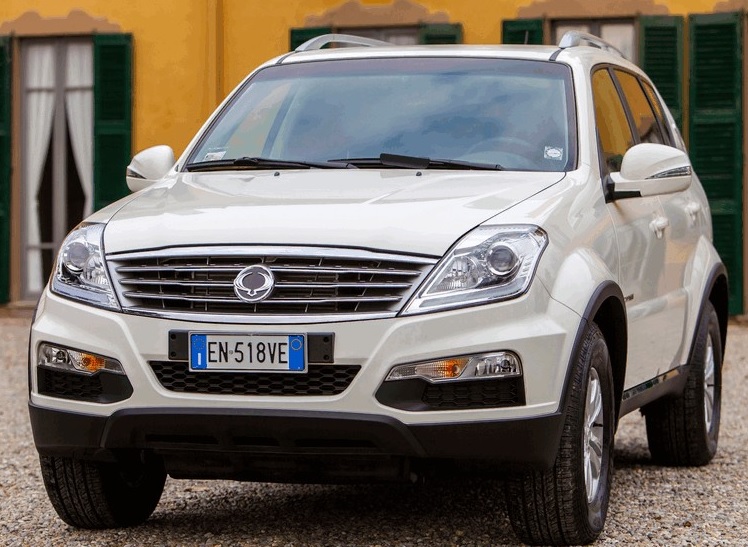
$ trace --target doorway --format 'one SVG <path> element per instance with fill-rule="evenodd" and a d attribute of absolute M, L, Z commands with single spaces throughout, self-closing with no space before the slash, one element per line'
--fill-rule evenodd
<path fill-rule="evenodd" d="M 21 114 L 22 122 L 21 151 L 22 173 L 22 254 L 21 291 L 23 300 L 35 300 L 41 292 L 53 268 L 57 252 L 66 234 L 93 211 L 93 44 L 90 38 L 21 39 Z"/>

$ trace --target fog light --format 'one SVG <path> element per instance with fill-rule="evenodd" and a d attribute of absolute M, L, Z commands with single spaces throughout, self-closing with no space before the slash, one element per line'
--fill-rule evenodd
<path fill-rule="evenodd" d="M 39 346 L 38 357 L 38 365 L 49 366 L 70 371 L 80 372 L 88 374 L 93 374 L 101 370 L 105 370 L 113 373 L 124 374 L 121 364 L 116 360 L 98 355 L 44 343 Z"/>
<path fill-rule="evenodd" d="M 478 358 L 475 365 L 474 376 L 484 377 L 487 376 L 516 376 L 521 375 L 521 368 L 518 356 L 511 352 L 502 352 L 494 354 L 488 355 Z"/>
<path fill-rule="evenodd" d="M 492 353 L 457 357 L 419 363 L 400 365 L 393 368 L 389 373 L 385 381 L 392 381 L 419 378 L 432 382 L 513 377 L 522 375 L 521 361 L 518 355 L 510 351 L 501 351 Z"/>

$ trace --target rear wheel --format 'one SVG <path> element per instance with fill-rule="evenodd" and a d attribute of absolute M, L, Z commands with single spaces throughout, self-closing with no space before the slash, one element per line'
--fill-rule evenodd
<path fill-rule="evenodd" d="M 654 461 L 662 465 L 685 466 L 695 466 L 708 464 L 717 452 L 721 407 L 721 384 L 722 346 L 718 317 L 711 303 L 706 301 L 700 318 L 684 391 L 680 396 L 664 398 L 649 405 L 643 409 L 646 419 L 648 443 Z"/>
<path fill-rule="evenodd" d="M 160 459 L 142 457 L 118 463 L 108 463 L 94 462 L 64 457 L 40 456 L 42 476 L 50 501 L 61 519 L 71 526 L 90 529 L 125 527 L 141 524 L 152 514 L 162 494 L 166 475 Z"/>
<path fill-rule="evenodd" d="M 543 472 L 532 472 L 517 476 L 507 481 L 506 492 L 509 517 L 515 532 L 521 540 L 529 544 L 546 545 L 586 544 L 594 541 L 603 529 L 607 512 L 612 474 L 612 454 L 615 416 L 612 371 L 606 342 L 599 328 L 593 323 L 587 329 L 579 355 L 573 367 L 563 432 L 559 451 L 553 468 Z"/>

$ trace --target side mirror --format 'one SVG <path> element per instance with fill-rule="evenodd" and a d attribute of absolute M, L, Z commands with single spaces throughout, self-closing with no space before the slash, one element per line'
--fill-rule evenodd
<path fill-rule="evenodd" d="M 691 185 L 692 169 L 688 156 L 679 149 L 660 144 L 642 143 L 631 148 L 623 155 L 620 173 L 611 173 L 609 177 L 609 197 L 613 200 L 631 197 L 643 197 L 674 193 L 687 189 Z"/>
<path fill-rule="evenodd" d="M 134 156 L 127 168 L 126 173 L 126 179 L 128 187 L 133 193 L 149 186 L 166 175 L 175 163 L 174 153 L 171 147 L 164 145 L 160 145 L 145 149 Z"/>

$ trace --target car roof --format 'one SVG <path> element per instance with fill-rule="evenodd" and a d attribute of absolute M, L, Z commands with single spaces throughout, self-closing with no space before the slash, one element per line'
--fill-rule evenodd
<path fill-rule="evenodd" d="M 412 57 L 434 56 L 439 57 L 469 57 L 508 58 L 534 60 L 549 60 L 554 53 L 560 49 L 556 46 L 512 45 L 423 45 L 419 46 L 346 47 L 331 49 L 323 49 L 292 53 L 282 58 L 283 64 L 287 63 L 334 59 L 363 59 L 367 58 Z"/>
<path fill-rule="evenodd" d="M 403 46 L 383 45 L 372 47 L 347 47 L 327 49 L 314 49 L 306 51 L 295 51 L 276 58 L 263 65 L 300 63 L 327 60 L 390 58 L 439 57 L 487 58 L 544 61 L 553 61 L 590 67 L 605 63 L 622 66 L 642 75 L 641 69 L 620 55 L 593 46 L 583 45 L 562 48 L 554 45 L 433 45 Z"/>

